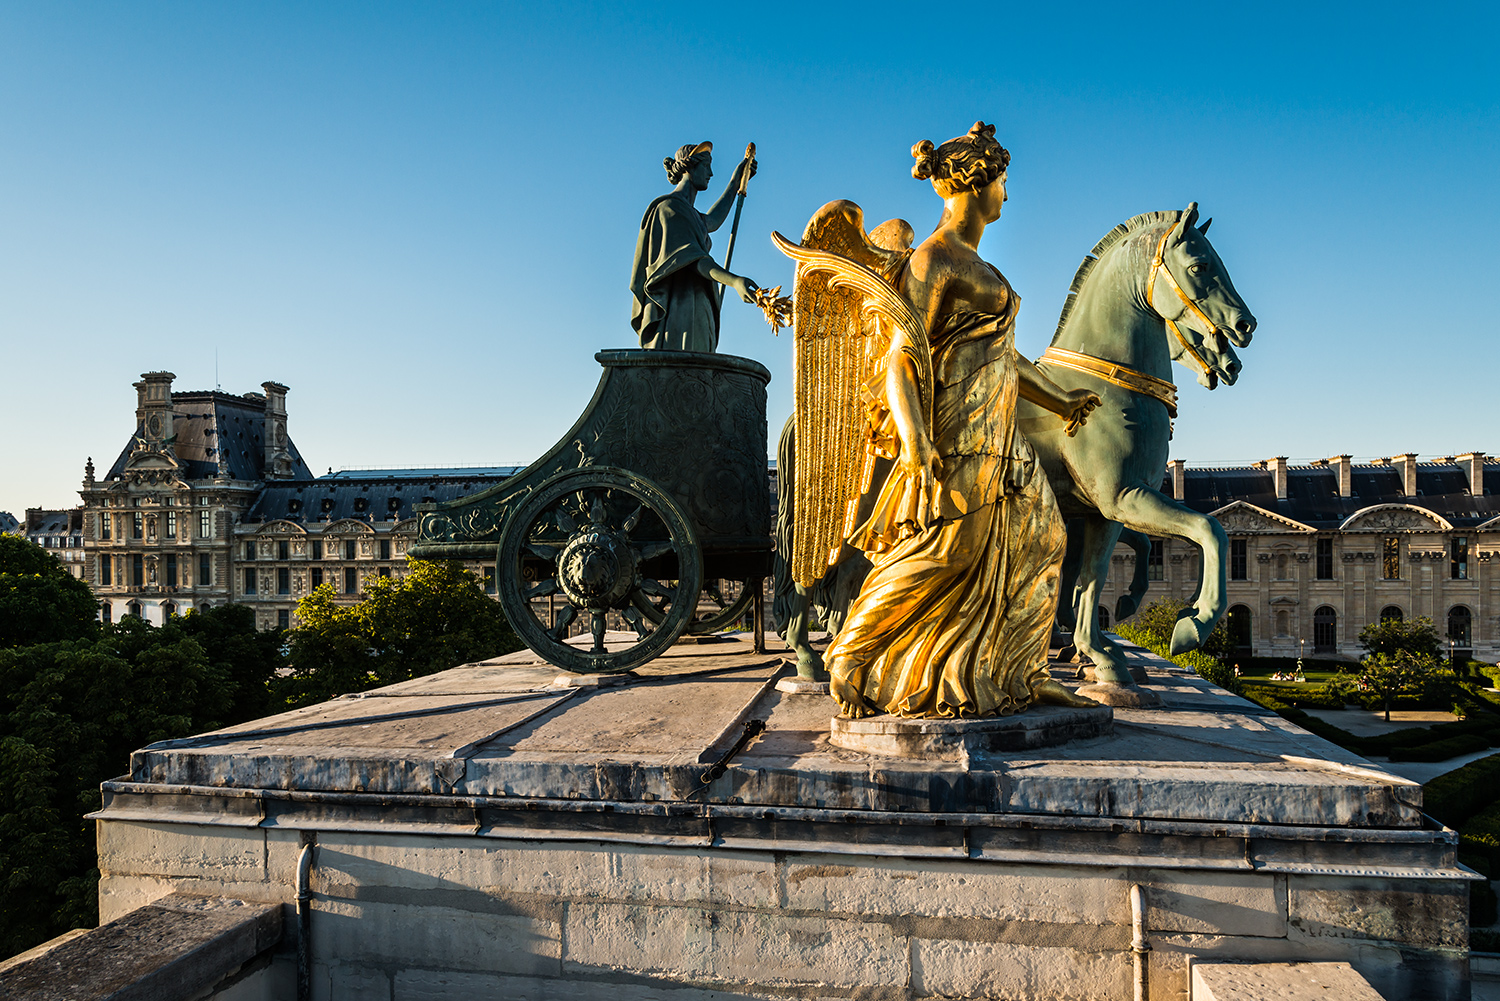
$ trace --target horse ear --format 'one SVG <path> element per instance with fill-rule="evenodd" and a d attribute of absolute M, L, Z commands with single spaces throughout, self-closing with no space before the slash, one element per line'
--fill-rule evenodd
<path fill-rule="evenodd" d="M 1197 227 L 1200 234 L 1206 234 L 1212 222 L 1212 216 L 1200 226 Z"/>
<path fill-rule="evenodd" d="M 1186 239 L 1189 228 L 1196 224 L 1198 217 L 1198 204 L 1191 201 L 1172 232 L 1172 242 L 1175 244 Z"/>

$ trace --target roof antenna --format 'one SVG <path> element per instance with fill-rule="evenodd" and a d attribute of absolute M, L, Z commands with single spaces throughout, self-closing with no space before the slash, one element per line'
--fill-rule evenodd
<path fill-rule="evenodd" d="M 221 386 L 219 380 L 218 353 L 217 345 L 215 347 L 215 391 L 217 392 L 221 390 Z"/>

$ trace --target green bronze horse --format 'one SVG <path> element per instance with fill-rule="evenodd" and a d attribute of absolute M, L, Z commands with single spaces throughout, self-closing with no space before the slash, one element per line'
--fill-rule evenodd
<path fill-rule="evenodd" d="M 1138 215 L 1108 233 L 1078 267 L 1050 346 L 1037 365 L 1063 388 L 1085 388 L 1098 393 L 1104 403 L 1072 438 L 1055 416 L 1021 400 L 1016 427 L 1033 443 L 1069 525 L 1071 558 L 1064 565 L 1059 604 L 1069 605 L 1061 621 L 1072 620 L 1074 646 L 1092 661 L 1099 683 L 1131 683 L 1122 650 L 1102 634 L 1097 617 L 1098 599 L 1122 526 L 1144 535 L 1180 537 L 1202 550 L 1199 585 L 1191 606 L 1182 612 L 1171 640 L 1175 654 L 1200 646 L 1225 609 L 1227 537 L 1218 522 L 1160 493 L 1176 406 L 1170 366 L 1175 359 L 1190 368 L 1207 388 L 1236 382 L 1241 365 L 1231 345 L 1248 346 L 1256 322 L 1206 236 L 1207 221 L 1199 228 L 1196 202 L 1183 211 Z M 1145 587 L 1144 560 L 1137 560 L 1137 578 L 1116 613 L 1131 615 Z M 1069 571 L 1076 573 L 1069 603 Z"/>

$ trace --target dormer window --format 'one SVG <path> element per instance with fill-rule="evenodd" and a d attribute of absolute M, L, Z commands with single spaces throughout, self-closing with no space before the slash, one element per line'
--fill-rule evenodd
<path fill-rule="evenodd" d="M 330 496 L 329 498 L 325 498 L 321 501 L 320 510 L 321 512 L 326 514 L 332 510 L 334 506 L 334 500 Z"/>
<path fill-rule="evenodd" d="M 368 507 L 368 499 L 364 497 L 358 497 L 354 499 L 353 505 L 356 512 L 364 512 Z"/>

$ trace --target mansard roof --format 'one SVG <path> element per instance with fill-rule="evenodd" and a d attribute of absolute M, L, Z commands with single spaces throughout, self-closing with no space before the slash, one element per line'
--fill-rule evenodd
<path fill-rule="evenodd" d="M 174 444 L 173 452 L 180 466 L 179 477 L 188 482 L 215 478 L 218 473 L 219 455 L 223 455 L 229 479 L 254 481 L 264 479 L 264 433 L 266 398 L 258 393 L 241 396 L 215 391 L 172 392 Z M 136 446 L 136 438 L 131 438 L 104 478 L 110 481 L 121 477 Z M 293 480 L 311 480 L 312 474 L 290 438 L 286 446 L 292 460 Z M 135 437 L 144 437 L 144 428 L 137 424 Z"/>
<path fill-rule="evenodd" d="M 412 504 L 452 500 L 494 486 L 524 467 L 461 467 L 429 470 L 346 470 L 303 482 L 270 481 L 241 521 L 250 523 L 286 520 L 301 524 L 352 520 L 364 523 L 397 521 L 413 517 Z"/>
<path fill-rule="evenodd" d="M 1418 462 L 1416 474 L 1417 497 L 1406 497 L 1402 491 L 1402 474 L 1398 466 L 1355 463 L 1351 470 L 1352 497 L 1339 497 L 1336 470 L 1331 466 L 1290 466 L 1287 470 L 1287 498 L 1277 499 L 1272 471 L 1256 467 L 1185 467 L 1185 504 L 1203 514 L 1212 514 L 1238 500 L 1271 514 L 1317 530 L 1338 530 L 1357 514 L 1382 505 L 1405 505 L 1426 510 L 1454 528 L 1475 528 L 1500 516 L 1500 462 L 1484 464 L 1482 494 L 1470 494 L 1465 470 L 1455 462 Z M 1173 496 L 1170 472 L 1164 479 L 1162 490 L 1168 496 Z"/>

